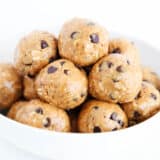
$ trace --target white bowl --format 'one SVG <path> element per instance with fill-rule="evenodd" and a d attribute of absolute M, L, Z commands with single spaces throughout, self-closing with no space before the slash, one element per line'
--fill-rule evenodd
<path fill-rule="evenodd" d="M 133 127 L 119 131 L 105 133 L 91 134 L 58 133 L 46 131 L 28 126 L 21 124 L 7 118 L 0 114 L 0 137 L 11 144 L 13 144 L 18 148 L 20 148 L 19 152 L 24 151 L 42 158 L 56 160 L 77 160 L 90 159 L 95 160 L 99 159 L 101 160 L 106 159 L 115 160 L 119 159 L 128 160 L 143 159 L 148 160 L 152 159 L 156 160 L 160 159 L 159 149 L 160 139 L 159 137 L 160 133 L 160 113 L 156 114 L 156 115 L 142 123 Z M 160 56 L 160 52 L 156 49 L 148 44 L 144 42 L 131 37 L 126 37 L 130 40 L 133 41 L 140 51 L 143 64 L 151 66 L 156 71 L 160 73 L 159 69 L 160 67 L 159 60 Z M 11 54 L 7 54 L 3 59 L 11 60 Z M 113 37 L 122 37 L 121 35 L 117 34 L 112 34 Z M 18 157 L 18 151 L 17 154 Z"/>

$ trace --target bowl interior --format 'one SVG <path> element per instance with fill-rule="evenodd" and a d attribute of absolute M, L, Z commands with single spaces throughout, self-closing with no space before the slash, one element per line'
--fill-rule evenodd
<path fill-rule="evenodd" d="M 103 157 L 106 152 L 108 157 L 113 159 L 122 158 L 129 156 L 133 151 L 138 154 L 141 149 L 142 145 L 145 147 L 146 139 L 148 140 L 147 143 L 153 144 L 158 141 L 156 138 L 160 132 L 160 125 L 156 125 L 160 122 L 160 113 L 150 119 L 134 127 L 120 131 L 117 131 L 113 133 L 88 134 L 54 133 L 56 132 L 45 131 L 27 126 L 13 121 L 1 115 L 0 116 L 0 128 L 1 132 L 0 137 L 1 137 L 14 144 L 19 148 L 37 155 L 41 157 L 49 158 L 54 159 L 64 159 L 69 157 L 71 160 L 77 158 L 75 159 L 89 158 L 93 157 L 98 159 Z M 150 66 L 160 75 L 160 64 L 159 62 L 160 54 L 159 50 L 142 41 L 137 39 L 133 37 L 130 37 L 116 33 L 111 33 L 111 37 L 121 37 L 129 39 L 131 41 L 133 41 L 140 51 L 142 64 Z M 13 62 L 13 57 L 14 49 L 18 40 L 16 36 L 6 42 L 3 46 L 0 47 L 1 55 L 1 61 L 8 61 Z M 149 151 L 150 146 L 143 149 L 145 152 Z M 137 148 L 131 148 L 128 151 L 128 146 L 137 146 Z M 17 36 L 20 37 L 24 35 L 20 34 Z M 155 148 L 154 152 L 159 152 Z M 125 149 L 128 153 L 123 153 Z M 84 153 L 80 155 L 79 152 Z M 147 129 L 150 127 L 151 130 Z M 132 158 L 137 158 L 133 156 Z M 152 139 L 149 138 L 152 136 Z"/>

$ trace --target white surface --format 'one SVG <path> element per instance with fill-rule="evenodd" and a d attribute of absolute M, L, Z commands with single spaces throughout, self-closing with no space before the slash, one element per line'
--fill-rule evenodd
<path fill-rule="evenodd" d="M 91 18 L 106 26 L 108 30 L 112 30 L 131 35 L 142 39 L 159 48 L 160 45 L 159 34 L 160 23 L 158 19 L 160 14 L 159 4 L 159 0 L 146 0 L 148 1 L 140 0 L 123 0 L 119 1 L 115 0 L 100 0 L 96 1 L 90 0 L 78 0 L 80 1 L 72 0 L 59 0 L 55 1 L 51 0 L 0 0 L 0 52 L 1 60 L 8 60 L 8 57 L 12 57 L 13 51 L 18 40 L 22 34 L 35 29 L 43 29 L 52 28 L 50 31 L 56 32 L 64 21 L 70 18 L 77 16 Z M 18 130 L 20 126 L 14 123 L 7 124 L 4 119 L 0 119 L 0 138 L 4 134 L 6 138 L 10 137 L 12 141 L 19 144 L 21 142 L 30 148 L 31 150 L 37 146 L 37 151 L 46 153 L 48 152 L 51 157 L 59 156 L 58 160 L 65 159 L 76 159 L 85 157 L 85 159 L 89 159 L 93 156 L 92 160 L 97 159 L 117 159 L 119 158 L 125 160 L 140 159 L 151 160 L 149 159 L 159 160 L 160 158 L 158 152 L 160 141 L 159 137 L 160 131 L 160 124 L 159 126 L 160 115 L 158 115 L 142 126 L 137 126 L 136 130 L 134 129 L 130 129 L 125 132 L 119 132 L 112 134 L 105 134 L 105 136 L 98 136 L 94 137 L 90 136 L 81 136 L 80 138 L 76 136 L 68 136 L 66 140 L 62 135 L 57 135 L 56 139 L 47 132 L 40 132 L 33 128 L 34 135 L 28 132 L 28 127 L 24 127 L 17 134 L 14 128 Z M 0 139 L 0 159 L 7 160 L 41 160 L 40 158 L 36 158 L 31 154 L 25 153 L 15 147 L 3 139 Z M 155 69 L 158 69 L 159 57 L 154 58 L 154 51 L 150 50 L 147 50 L 146 57 L 150 57 L 144 62 L 151 65 L 155 60 Z M 92 146 L 92 150 L 86 149 L 86 146 Z M 45 137 L 47 139 L 41 139 L 41 134 Z M 75 148 L 77 143 L 80 148 Z M 60 152 L 56 152 L 61 146 Z M 71 149 L 77 149 L 73 152 Z M 97 148 L 101 148 L 101 150 L 97 150 Z M 55 155 L 51 155 L 52 151 Z M 102 155 L 102 153 L 106 153 L 106 155 Z"/>

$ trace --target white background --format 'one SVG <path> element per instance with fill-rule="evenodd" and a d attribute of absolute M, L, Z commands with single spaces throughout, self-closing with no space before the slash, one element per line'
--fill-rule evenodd
<path fill-rule="evenodd" d="M 159 48 L 160 48 L 160 19 L 160 5 L 158 0 L 77 0 L 13 0 L 0 0 L 0 53 L 1 57 L 5 58 L 5 54 L 10 54 L 13 52 L 15 45 L 20 37 L 20 35 L 27 31 L 28 32 L 32 30 L 39 29 L 47 29 L 48 27 L 53 31 L 59 30 L 64 21 L 75 16 L 79 17 L 90 18 L 102 24 L 106 24 L 109 31 L 111 30 L 116 31 L 134 36 L 146 41 Z M 0 140 L 0 159 L 7 160 L 19 160 L 17 159 L 26 160 L 24 159 L 32 160 L 31 155 L 23 154 L 24 153 L 19 154 L 14 147 L 9 145 L 2 140 Z M 7 46 L 7 43 L 11 43 L 12 45 Z M 6 36 L 1 36 L 4 35 L 4 31 Z M 35 158 L 32 159 L 36 160 Z"/>

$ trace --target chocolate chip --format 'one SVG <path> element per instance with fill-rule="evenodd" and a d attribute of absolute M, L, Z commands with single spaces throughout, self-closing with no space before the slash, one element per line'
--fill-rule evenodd
<path fill-rule="evenodd" d="M 117 72 L 124 72 L 123 66 L 121 65 L 116 68 Z"/>
<path fill-rule="evenodd" d="M 92 43 L 98 43 L 99 41 L 99 36 L 95 33 L 94 33 L 90 35 L 90 39 Z"/>
<path fill-rule="evenodd" d="M 51 74 L 49 73 L 53 73 L 57 71 L 57 68 L 53 66 L 50 66 L 48 69 L 48 73 Z"/>
<path fill-rule="evenodd" d="M 157 96 L 153 93 L 150 94 L 151 98 L 154 98 L 152 99 L 157 100 Z"/>
<path fill-rule="evenodd" d="M 67 62 L 64 61 L 60 61 L 60 65 L 62 66 Z"/>
<path fill-rule="evenodd" d="M 52 57 L 49 59 L 49 63 L 52 63 L 55 59 L 56 58 Z"/>
<path fill-rule="evenodd" d="M 69 74 L 69 70 L 65 69 L 64 72 L 64 74 L 68 75 Z"/>
<path fill-rule="evenodd" d="M 124 122 L 122 120 L 118 120 L 117 122 L 122 128 L 124 126 Z"/>
<path fill-rule="evenodd" d="M 127 59 L 127 64 L 130 65 L 130 61 L 128 60 Z"/>
<path fill-rule="evenodd" d="M 51 125 L 51 119 L 48 117 L 47 117 L 44 122 L 43 125 L 43 126 L 47 128 L 48 127 Z"/>
<path fill-rule="evenodd" d="M 140 98 L 141 96 L 141 91 L 140 91 L 135 98 L 136 99 Z"/>
<path fill-rule="evenodd" d="M 80 96 L 83 98 L 85 96 L 84 92 L 83 94 L 82 92 Z"/>
<path fill-rule="evenodd" d="M 115 131 L 119 129 L 115 127 L 115 128 L 112 129 L 112 131 Z"/>
<path fill-rule="evenodd" d="M 37 107 L 36 111 L 35 109 L 36 113 L 41 114 L 43 114 L 43 109 L 39 107 L 38 109 Z"/>
<path fill-rule="evenodd" d="M 150 82 L 148 80 L 145 79 L 142 81 L 146 82 Z"/>
<path fill-rule="evenodd" d="M 101 132 L 101 128 L 99 126 L 95 126 L 93 130 L 94 134 L 95 133 Z"/>
<path fill-rule="evenodd" d="M 116 83 L 120 81 L 121 80 L 116 79 L 112 79 L 113 82 Z"/>
<path fill-rule="evenodd" d="M 100 108 L 97 106 L 92 107 L 96 110 Z"/>
<path fill-rule="evenodd" d="M 133 115 L 134 117 L 134 119 L 138 119 L 141 115 L 138 111 L 134 111 Z"/>
<path fill-rule="evenodd" d="M 120 54 L 121 52 L 120 48 L 116 48 L 112 50 L 111 54 Z"/>
<path fill-rule="evenodd" d="M 117 113 L 115 112 L 113 112 L 110 117 L 111 120 L 116 121 L 117 115 Z"/>
<path fill-rule="evenodd" d="M 23 65 L 30 66 L 32 65 L 32 62 L 30 63 L 26 63 Z"/>
<path fill-rule="evenodd" d="M 77 35 L 79 32 L 75 32 L 77 31 L 73 32 L 72 32 L 70 36 L 72 39 L 75 39 Z"/>
<path fill-rule="evenodd" d="M 48 43 L 44 40 L 41 40 L 41 49 L 44 49 L 48 47 Z"/>
<path fill-rule="evenodd" d="M 111 62 L 107 62 L 108 68 L 111 68 L 114 64 Z"/>

